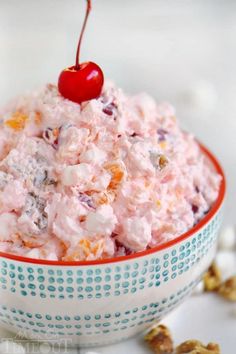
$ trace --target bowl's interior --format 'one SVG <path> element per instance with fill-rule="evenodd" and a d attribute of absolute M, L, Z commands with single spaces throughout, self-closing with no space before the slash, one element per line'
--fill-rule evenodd
<path fill-rule="evenodd" d="M 135 258 L 144 256 L 148 254 L 154 253 L 172 246 L 186 239 L 199 230 L 215 215 L 220 208 L 223 202 L 225 194 L 226 186 L 226 182 L 224 173 L 222 168 L 220 164 L 214 155 L 203 145 L 199 143 L 200 148 L 209 160 L 209 161 L 221 177 L 221 180 L 218 198 L 217 199 L 207 214 L 192 228 L 185 233 L 179 236 L 174 239 L 147 250 L 136 253 L 130 255 L 111 258 L 99 260 L 87 261 L 72 261 L 68 262 L 62 261 L 38 260 L 40 259 L 28 258 L 8 253 L 0 252 L 0 257 L 28 263 L 37 264 L 51 265 L 58 266 L 83 266 L 105 264 L 122 261 Z"/>

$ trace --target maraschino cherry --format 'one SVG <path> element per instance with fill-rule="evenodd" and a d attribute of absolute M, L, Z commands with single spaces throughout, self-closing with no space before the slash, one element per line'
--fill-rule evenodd
<path fill-rule="evenodd" d="M 98 97 L 101 93 L 104 81 L 103 73 L 100 67 L 96 64 L 92 62 L 88 62 L 82 63 L 79 62 L 81 42 L 82 42 L 84 32 L 87 22 L 89 14 L 91 10 L 91 0 L 87 0 L 87 9 L 79 40 L 76 57 L 76 62 L 74 66 L 64 69 L 61 73 L 58 82 L 58 88 L 61 95 L 70 100 L 77 103 L 81 103 Z"/>

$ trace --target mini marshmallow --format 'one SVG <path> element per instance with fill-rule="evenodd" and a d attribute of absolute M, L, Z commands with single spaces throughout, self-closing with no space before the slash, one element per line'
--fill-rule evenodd
<path fill-rule="evenodd" d="M 84 163 L 82 163 L 80 164 L 71 166 L 67 166 L 63 171 L 62 173 L 61 180 L 62 184 L 66 186 L 73 186 L 77 185 L 81 182 L 87 181 L 91 175 L 91 168 L 88 164 Z"/>
<path fill-rule="evenodd" d="M 109 185 L 109 184 L 111 180 L 111 175 L 107 172 L 103 172 L 102 174 L 97 177 L 95 181 L 91 184 L 93 189 L 102 191 L 106 190 Z"/>
<path fill-rule="evenodd" d="M 94 145 L 87 150 L 83 153 L 82 153 L 80 157 L 80 161 L 83 162 L 97 164 L 101 165 L 102 164 L 106 161 L 107 155 L 106 153 Z"/>
<path fill-rule="evenodd" d="M 236 265 L 236 256 L 235 252 L 226 251 L 222 251 L 218 253 L 216 257 L 216 262 L 221 271 L 223 279 L 226 279 L 231 276 L 235 273 Z"/>
<path fill-rule="evenodd" d="M 192 85 L 184 94 L 183 96 L 185 104 L 188 105 L 195 110 L 202 111 L 212 111 L 215 107 L 217 103 L 218 97 L 215 86 L 212 83 L 205 80 L 200 80 Z"/>
<path fill-rule="evenodd" d="M 130 218 L 127 218 L 124 222 L 123 226 L 124 232 L 124 236 L 121 236 L 120 240 L 123 242 L 126 247 L 133 249 L 136 251 L 140 251 L 145 249 L 151 240 L 151 228 L 150 223 L 148 223 L 146 218 L 145 217 L 139 218 L 141 217 L 134 217 Z"/>
<path fill-rule="evenodd" d="M 96 212 L 90 212 L 87 217 L 86 222 L 86 229 L 90 232 L 94 234 L 106 235 L 110 235 L 112 232 L 114 228 L 117 221 L 116 217 L 113 213 L 113 208 L 109 205 L 103 205 L 98 208 L 97 208 Z"/>
<path fill-rule="evenodd" d="M 228 225 L 222 229 L 219 235 L 219 239 L 218 244 L 220 250 L 233 250 L 236 246 L 236 231 L 234 226 L 232 225 Z"/>
<path fill-rule="evenodd" d="M 54 261 L 57 261 L 58 259 L 57 255 L 53 252 L 50 252 L 47 256 L 47 258 L 46 259 Z"/>
<path fill-rule="evenodd" d="M 26 257 L 37 259 L 40 259 L 40 252 L 38 248 L 34 248 L 32 249 L 28 252 L 26 253 Z"/>
<path fill-rule="evenodd" d="M 78 160 L 78 154 L 83 151 L 83 149 L 86 144 L 89 134 L 89 130 L 85 128 L 81 128 L 79 129 L 73 126 L 61 130 L 60 135 L 60 142 L 58 151 L 57 155 L 60 160 L 72 164 L 76 163 Z"/>
<path fill-rule="evenodd" d="M 136 169 L 143 173 L 154 173 L 155 169 L 150 158 L 149 145 L 145 142 L 135 142 L 137 143 L 133 144 L 129 152 L 129 159 L 131 164 L 135 166 Z"/>
<path fill-rule="evenodd" d="M 25 203 L 27 191 L 26 190 L 23 186 L 22 182 L 20 181 L 15 180 L 7 184 L 1 194 L 0 199 L 0 203 L 1 207 L 0 208 L 0 212 L 5 212 L 15 210 L 17 210 L 23 207 Z"/>
<path fill-rule="evenodd" d="M 16 222 L 17 218 L 15 214 L 9 213 L 4 213 L 0 215 L 0 220 L 1 230 L 0 237 L 0 241 L 8 241 L 13 233 L 16 226 Z"/>

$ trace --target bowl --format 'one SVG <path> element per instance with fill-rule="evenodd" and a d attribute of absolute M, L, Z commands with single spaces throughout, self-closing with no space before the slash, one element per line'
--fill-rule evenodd
<path fill-rule="evenodd" d="M 201 149 L 222 178 L 219 195 L 216 201 L 204 218 L 188 232 L 170 241 L 148 250 L 132 255 L 97 261 L 75 262 L 48 261 L 26 258 L 10 254 L 0 253 L 0 323 L 4 328 L 22 336 L 36 340 L 61 342 L 65 345 L 85 347 L 105 345 L 131 337 L 144 330 L 156 321 L 160 320 L 169 312 L 176 307 L 189 295 L 213 260 L 217 246 L 217 235 L 222 219 L 222 208 L 225 192 L 225 178 L 221 167 L 215 157 L 201 144 Z"/>

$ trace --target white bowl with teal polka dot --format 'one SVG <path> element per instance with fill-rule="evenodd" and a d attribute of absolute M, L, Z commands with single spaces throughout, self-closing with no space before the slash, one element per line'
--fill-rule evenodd
<path fill-rule="evenodd" d="M 217 244 L 217 234 L 222 220 L 222 207 L 225 191 L 225 179 L 221 168 L 213 156 L 206 151 L 216 169 L 222 176 L 221 188 L 218 199 L 207 215 L 190 231 L 174 240 L 150 250 L 133 255 L 101 261 L 63 263 L 63 262 L 33 260 L 7 254 L 0 253 L 0 325 L 9 330 L 28 338 L 49 341 L 64 341 L 65 345 L 92 346 L 104 345 L 125 339 L 135 335 L 162 318 L 188 296 L 199 281 L 202 275 L 211 263 L 215 255 Z"/>

